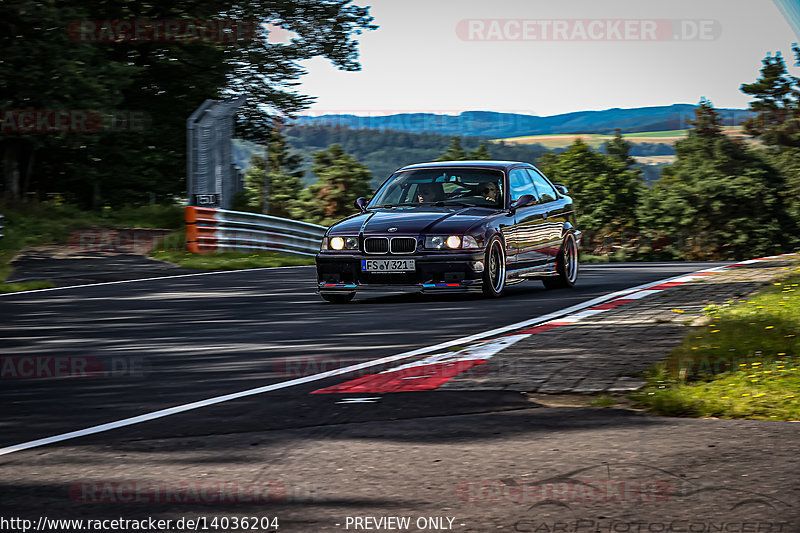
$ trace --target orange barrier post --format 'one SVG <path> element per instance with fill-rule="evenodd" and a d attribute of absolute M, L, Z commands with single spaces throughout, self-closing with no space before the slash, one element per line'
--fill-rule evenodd
<path fill-rule="evenodd" d="M 188 252 L 193 253 L 199 253 L 198 240 L 197 218 L 196 207 L 194 206 L 187 206 L 185 210 L 186 238 L 186 247 Z"/>
<path fill-rule="evenodd" d="M 187 206 L 185 212 L 187 250 L 192 253 L 213 253 L 217 248 L 217 244 L 216 227 L 217 223 L 216 216 L 217 209 L 192 206 Z"/>

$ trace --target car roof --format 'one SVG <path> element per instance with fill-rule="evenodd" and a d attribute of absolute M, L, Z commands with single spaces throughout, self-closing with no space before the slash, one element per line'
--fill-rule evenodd
<path fill-rule="evenodd" d="M 433 168 L 439 168 L 468 167 L 473 168 L 477 167 L 489 169 L 503 170 L 507 170 L 513 167 L 519 166 L 534 167 L 529 163 L 514 161 L 482 160 L 460 160 L 458 161 L 447 161 L 423 163 L 408 165 L 398 169 L 398 171 L 414 169 Z"/>

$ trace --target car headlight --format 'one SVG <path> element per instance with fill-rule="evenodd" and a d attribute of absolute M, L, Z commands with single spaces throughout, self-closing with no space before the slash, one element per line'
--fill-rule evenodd
<path fill-rule="evenodd" d="M 358 237 L 349 237 L 333 236 L 328 241 L 328 245 L 331 249 L 336 251 L 347 250 L 358 250 Z"/>
<path fill-rule="evenodd" d="M 425 238 L 425 249 L 442 249 L 446 247 L 446 242 L 447 236 L 430 236 Z"/>
<path fill-rule="evenodd" d="M 467 235 L 463 237 L 462 244 L 462 248 L 469 249 L 469 248 L 476 249 L 482 248 L 481 246 L 476 238 L 472 236 Z"/>
<path fill-rule="evenodd" d="M 432 249 L 440 250 L 447 249 L 467 249 L 472 248 L 476 249 L 480 248 L 480 245 L 475 237 L 471 236 L 465 236 L 451 235 L 449 236 L 430 236 L 425 238 L 425 249 Z"/>

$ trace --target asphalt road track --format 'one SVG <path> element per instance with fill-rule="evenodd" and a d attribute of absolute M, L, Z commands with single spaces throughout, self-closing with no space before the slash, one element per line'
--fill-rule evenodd
<path fill-rule="evenodd" d="M 312 267 L 298 267 L 180 277 L 15 294 L 0 298 L 0 356 L 16 358 L 0 380 L 0 448 L 175 406 L 346 366 L 450 340 L 546 314 L 625 288 L 719 265 L 724 263 L 642 263 L 583 265 L 579 284 L 572 290 L 545 291 L 540 283 L 528 282 L 508 288 L 507 297 L 492 300 L 464 295 L 361 297 L 348 306 L 327 305 L 314 292 Z M 402 418 L 520 408 L 523 399 L 508 393 L 483 394 L 438 392 L 390 395 L 369 411 L 347 408 L 337 395 L 309 395 L 310 391 L 346 380 L 346 375 L 230 402 L 86 438 L 105 439 L 225 434 L 255 430 L 300 427 L 364 420 Z M 32 357 L 50 357 L 50 372 L 57 359 L 104 370 L 94 377 L 74 377 L 14 379 L 15 364 Z M 44 366 L 37 373 L 48 374 Z"/>

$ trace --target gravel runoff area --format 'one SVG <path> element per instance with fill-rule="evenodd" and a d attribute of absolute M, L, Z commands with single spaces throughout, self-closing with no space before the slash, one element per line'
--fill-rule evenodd
<path fill-rule="evenodd" d="M 50 281 L 57 287 L 147 278 L 201 272 L 206 270 L 182 268 L 171 263 L 151 258 L 146 255 L 158 238 L 168 236 L 170 230 L 132 229 L 89 229 L 72 231 L 65 244 L 42 245 L 25 248 L 10 262 L 13 269 L 7 282 Z"/>
<path fill-rule="evenodd" d="M 444 385 L 441 390 L 504 390 L 543 394 L 610 393 L 636 390 L 646 383 L 636 375 L 667 357 L 670 350 L 679 344 L 687 332 L 692 321 L 705 307 L 749 294 L 787 271 L 786 266 L 798 264 L 798 256 L 790 257 L 750 263 L 671 288 L 567 325 L 533 335 L 500 352 L 487 362 L 488 368 L 479 375 L 467 373 L 457 376 Z"/>

